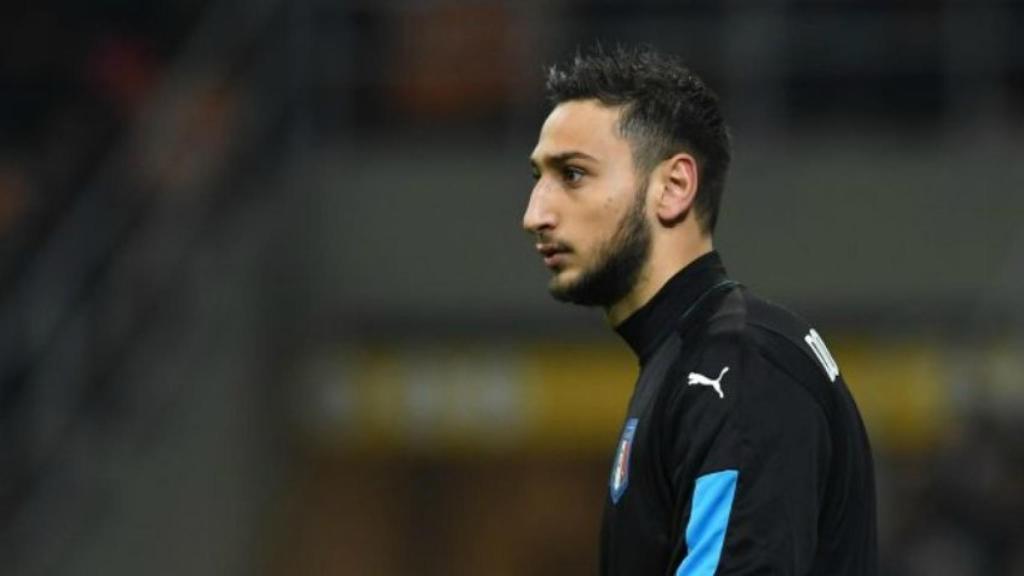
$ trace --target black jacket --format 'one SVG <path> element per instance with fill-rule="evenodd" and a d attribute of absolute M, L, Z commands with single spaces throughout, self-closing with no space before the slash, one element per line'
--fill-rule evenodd
<path fill-rule="evenodd" d="M 878 573 L 873 465 L 868 440 L 858 410 L 831 356 L 816 332 L 788 311 L 760 299 L 728 277 L 716 252 L 701 257 L 672 278 L 651 301 L 616 328 L 640 360 L 640 371 L 612 466 L 601 536 L 601 573 L 607 575 L 779 575 L 873 576 Z"/>

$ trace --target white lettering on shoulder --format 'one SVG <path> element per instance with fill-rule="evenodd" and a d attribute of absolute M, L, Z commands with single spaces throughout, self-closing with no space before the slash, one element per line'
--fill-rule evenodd
<path fill-rule="evenodd" d="M 804 339 L 825 370 L 829 378 L 833 383 L 838 376 L 839 372 L 837 364 L 819 334 L 812 328 Z"/>

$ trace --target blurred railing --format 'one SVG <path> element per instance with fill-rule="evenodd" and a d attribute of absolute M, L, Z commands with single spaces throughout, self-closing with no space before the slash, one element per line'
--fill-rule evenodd
<path fill-rule="evenodd" d="M 179 57 L 90 180 L 81 184 L 66 210 L 56 214 L 47 234 L 27 250 L 22 269 L 3 290 L 0 311 L 0 509 L 0 555 L 6 570 L 18 567 L 32 573 L 61 561 L 35 539 L 66 540 L 87 529 L 104 495 L 106 478 L 130 462 L 130 454 L 161 433 L 166 409 L 189 383 L 183 380 L 170 387 L 147 386 L 143 391 L 125 370 L 146 341 L 181 338 L 179 311 L 192 260 L 213 240 L 224 217 L 259 193 L 260 181 L 279 168 L 287 135 L 291 93 L 286 88 L 295 55 L 287 50 L 290 42 L 289 7 L 275 0 L 246 3 L 244 10 L 229 0 L 208 6 Z"/>

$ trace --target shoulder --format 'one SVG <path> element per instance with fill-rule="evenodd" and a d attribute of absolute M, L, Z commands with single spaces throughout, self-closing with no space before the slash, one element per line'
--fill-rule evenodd
<path fill-rule="evenodd" d="M 678 388 L 681 384 L 691 386 L 690 381 L 702 381 L 702 377 L 715 378 L 725 370 L 736 398 L 759 399 L 766 395 L 783 393 L 788 396 L 806 396 L 825 409 L 829 403 L 829 385 L 839 375 L 835 362 L 817 331 L 796 314 L 779 305 L 760 298 L 744 287 L 731 290 L 709 308 L 704 316 L 689 326 L 680 327 L 678 334 L 681 349 L 674 379 Z M 679 389 L 677 393 L 689 393 L 690 389 Z M 724 377 L 718 386 L 726 386 Z"/>
<path fill-rule="evenodd" d="M 681 329 L 677 341 L 679 356 L 665 383 L 663 402 L 658 413 L 663 423 L 663 433 L 698 453 L 719 442 L 731 446 L 732 454 L 751 462 L 758 461 L 761 453 L 788 454 L 815 448 L 826 438 L 832 411 L 827 377 L 798 346 L 805 326 L 798 317 L 782 308 L 759 299 L 745 289 L 731 291 L 707 310 L 705 317 Z"/>

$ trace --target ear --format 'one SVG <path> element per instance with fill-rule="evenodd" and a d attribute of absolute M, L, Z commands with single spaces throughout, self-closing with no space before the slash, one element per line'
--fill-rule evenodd
<path fill-rule="evenodd" d="M 664 161 L 659 169 L 659 176 L 656 212 L 659 219 L 667 223 L 674 223 L 682 221 L 690 210 L 695 199 L 698 187 L 698 177 L 697 162 L 692 155 L 685 153 L 679 153 Z"/>

